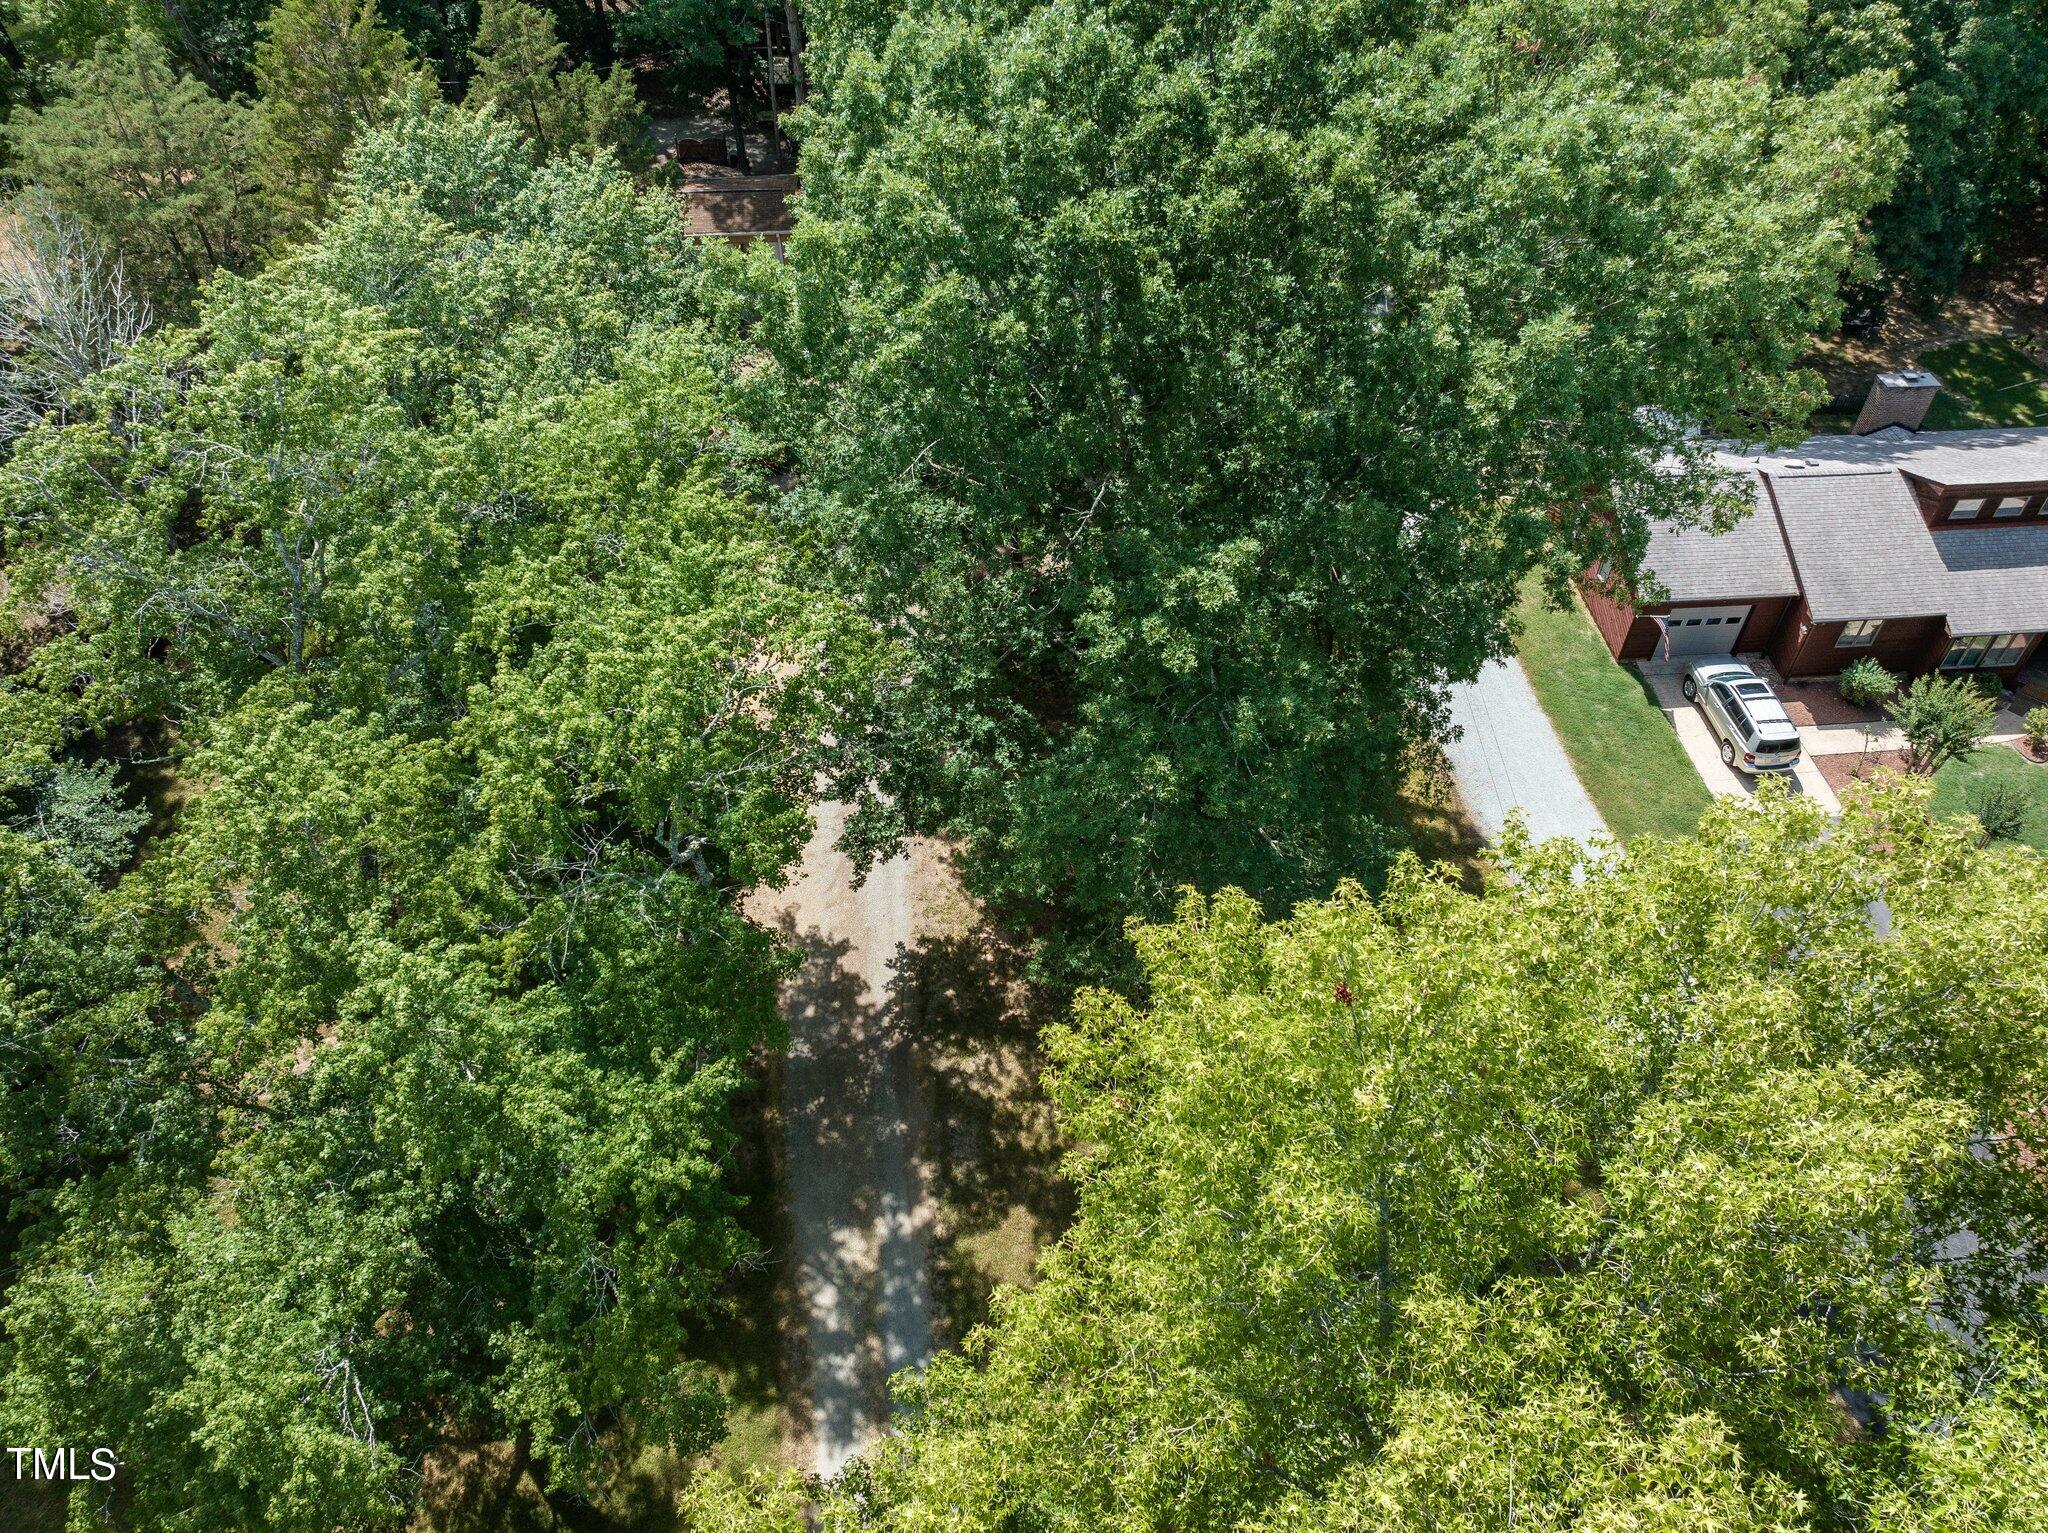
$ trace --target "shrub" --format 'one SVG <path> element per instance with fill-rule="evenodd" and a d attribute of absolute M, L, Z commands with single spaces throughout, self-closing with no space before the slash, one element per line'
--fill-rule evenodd
<path fill-rule="evenodd" d="M 1899 678 L 1873 658 L 1867 656 L 1857 660 L 1842 673 L 1838 685 L 1842 697 L 1854 706 L 1873 707 L 1889 700 L 1898 692 Z"/>
<path fill-rule="evenodd" d="M 1969 807 L 1978 820 L 1987 839 L 1995 841 L 2017 841 L 2025 834 L 2032 812 L 2031 798 L 2024 785 L 2009 778 L 1993 778 L 1974 785 L 1968 795 Z"/>
<path fill-rule="evenodd" d="M 1993 702 L 1968 679 L 1922 676 L 1888 705 L 1887 713 L 1905 734 L 1912 769 L 1931 776 L 1942 766 L 1975 750 L 1989 732 L 1996 714 Z"/>
<path fill-rule="evenodd" d="M 2035 707 L 2028 712 L 2024 719 L 2025 740 L 2030 751 L 2037 756 L 2048 755 L 2048 707 Z"/>

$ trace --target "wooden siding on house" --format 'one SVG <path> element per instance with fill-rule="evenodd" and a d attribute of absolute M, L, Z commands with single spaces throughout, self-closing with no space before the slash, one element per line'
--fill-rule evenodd
<path fill-rule="evenodd" d="M 1840 622 L 1822 623 L 1813 621 L 1808 606 L 1802 599 L 1771 647 L 1771 658 L 1781 674 L 1787 677 L 1836 675 L 1858 659 L 1869 656 L 1900 675 L 1916 675 L 1935 667 L 1946 647 L 1947 625 L 1942 615 L 1887 619 L 1873 644 L 1849 649 L 1838 648 L 1838 640 L 1846 625 Z"/>
<path fill-rule="evenodd" d="M 1581 591 L 1589 611 L 1615 659 L 1624 661 L 1655 659 L 1664 634 L 1653 618 L 1697 607 L 1722 608 L 1745 604 L 1745 598 L 1734 598 L 1688 603 L 1659 603 L 1636 608 L 1618 593 L 1611 593 L 1589 577 L 1582 580 Z M 1797 597 L 1747 598 L 1751 611 L 1735 644 L 1735 653 L 1762 653 L 1767 651 Z"/>
<path fill-rule="evenodd" d="M 2048 518 L 2048 486 L 2036 481 L 2013 481 L 1963 486 L 1942 485 L 1903 470 L 1902 475 L 1912 492 L 1923 516 L 1930 528 L 2028 525 Z M 1998 518 L 1983 514 L 1964 520 L 1953 518 L 1954 506 L 1961 501 L 1994 497 L 2023 499 L 2027 503 L 2020 515 Z"/>
<path fill-rule="evenodd" d="M 1654 639 L 1655 625 L 1640 621 L 1632 607 L 1619 594 L 1610 594 L 1604 584 L 1589 573 L 1580 580 L 1581 595 L 1594 622 L 1612 653 L 1619 659 L 1643 658 L 1632 652 L 1632 630 L 1639 626 L 1648 627 Z"/>
<path fill-rule="evenodd" d="M 1833 676 L 1866 655 L 1901 676 L 1912 677 L 1935 670 L 1948 649 L 1949 631 L 1945 617 L 1934 615 L 1887 619 L 1873 644 L 1847 649 L 1837 647 L 1845 623 L 1815 623 L 1804 597 L 1752 598 L 1750 614 L 1735 644 L 1736 654 L 1767 654 L 1780 674 L 1790 679 Z M 1742 604 L 1737 600 L 1651 605 L 1638 609 L 1589 574 L 1581 578 L 1580 595 L 1614 658 L 1622 662 L 1656 659 L 1664 634 L 1654 618 L 1697 607 L 1724 607 Z M 1978 673 L 1996 675 L 2010 685 L 2017 672 L 2042 645 L 2038 641 L 2013 665 Z"/>
<path fill-rule="evenodd" d="M 1750 616 L 1738 638 L 1736 649 L 1738 653 L 1759 654 L 1767 652 L 1788 614 L 1800 599 L 1791 597 L 1777 597 L 1756 600 Z"/>

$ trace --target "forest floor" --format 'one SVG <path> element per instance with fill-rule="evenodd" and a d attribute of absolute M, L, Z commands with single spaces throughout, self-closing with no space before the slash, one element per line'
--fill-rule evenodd
<path fill-rule="evenodd" d="M 1832 415 L 1852 418 L 1876 373 L 1919 363 L 1929 354 L 1976 338 L 2009 338 L 2038 365 L 2048 366 L 2048 250 L 2018 250 L 1966 273 L 1957 294 L 1935 306 L 1916 306 L 1901 295 L 1887 303 L 1882 323 L 1862 334 L 1841 333 L 1816 343 L 1802 361 L 1821 373 L 1835 402 L 1815 429 L 1847 430 L 1846 424 L 1833 424 Z"/>

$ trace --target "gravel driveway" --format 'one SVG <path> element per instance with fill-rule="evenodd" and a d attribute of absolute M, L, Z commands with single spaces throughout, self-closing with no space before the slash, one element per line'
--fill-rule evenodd
<path fill-rule="evenodd" d="M 1608 835 L 1607 826 L 1583 786 L 1517 660 L 1489 661 L 1474 682 L 1454 685 L 1449 689 L 1449 717 L 1459 732 L 1446 746 L 1446 755 L 1469 814 L 1489 841 L 1498 837 L 1512 811 L 1521 809 L 1531 835 L 1539 841 L 1565 835 L 1590 846 L 1594 838 Z"/>
<path fill-rule="evenodd" d="M 919 847 L 876 868 L 857 889 L 851 864 L 835 847 L 846 817 L 844 804 L 819 806 L 815 833 L 789 886 L 750 899 L 750 914 L 779 929 L 806 954 L 802 968 L 784 987 L 781 1005 L 791 1035 L 783 1070 L 784 1183 L 795 1248 L 809 1367 L 811 1465 L 828 1478 L 888 1427 L 888 1375 L 929 1362 L 932 1330 L 926 1247 L 931 1214 L 913 1158 L 917 1109 L 907 1028 L 891 965 L 912 941 L 911 896 L 927 852 Z"/>

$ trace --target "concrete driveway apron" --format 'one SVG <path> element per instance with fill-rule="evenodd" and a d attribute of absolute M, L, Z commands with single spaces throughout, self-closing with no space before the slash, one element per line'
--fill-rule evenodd
<path fill-rule="evenodd" d="M 1684 662 L 1643 663 L 1639 667 L 1692 763 L 1711 793 L 1748 798 L 1754 796 L 1757 779 L 1722 762 L 1719 741 L 1697 705 L 1685 699 L 1680 686 L 1688 665 Z M 1839 800 L 1813 762 L 1810 751 L 1803 751 L 1791 774 L 1798 789 L 1832 815 L 1840 812 Z"/>

